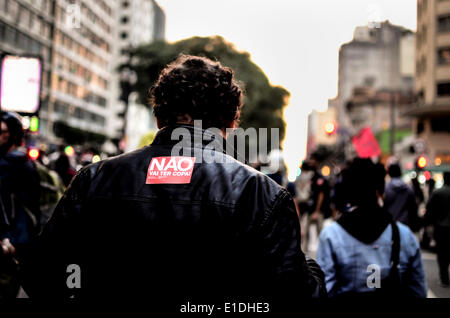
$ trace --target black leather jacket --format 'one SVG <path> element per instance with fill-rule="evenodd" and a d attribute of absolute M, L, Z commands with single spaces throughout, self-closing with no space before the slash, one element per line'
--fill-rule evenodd
<path fill-rule="evenodd" d="M 270 295 L 293 292 L 310 297 L 326 296 L 322 271 L 313 260 L 306 260 L 300 248 L 300 227 L 293 200 L 287 192 L 266 176 L 225 154 L 206 147 L 215 136 L 187 125 L 160 129 L 151 146 L 88 166 L 79 172 L 58 205 L 53 216 L 45 228 L 32 256 L 24 260 L 24 287 L 30 296 L 68 296 L 75 294 L 90 296 L 120 295 L 133 297 L 151 294 L 173 294 Z M 172 148 L 179 141 L 170 139 L 174 127 L 186 128 L 190 132 L 203 133 L 206 140 L 182 151 L 182 155 L 195 156 L 214 155 L 216 159 L 228 159 L 226 163 L 200 163 L 197 159 L 189 184 L 145 184 L 151 158 L 171 155 Z M 67 289 L 67 281 L 72 272 L 66 270 L 69 264 L 78 264 L 81 275 L 81 288 Z"/>

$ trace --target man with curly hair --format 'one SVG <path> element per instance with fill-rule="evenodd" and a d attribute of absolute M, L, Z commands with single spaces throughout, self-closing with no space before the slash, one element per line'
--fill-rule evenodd
<path fill-rule="evenodd" d="M 133 152 L 87 166 L 78 173 L 60 202 L 42 235 L 35 257 L 30 257 L 24 272 L 24 287 L 31 297 L 80 295 L 90 297 L 109 296 L 136 297 L 152 295 L 276 295 L 294 292 L 296 296 L 318 297 L 324 295 L 323 273 L 313 260 L 306 259 L 300 248 L 300 227 L 294 203 L 288 192 L 267 177 L 222 151 L 208 147 L 213 141 L 224 144 L 228 129 L 235 127 L 242 107 L 242 90 L 235 79 L 231 69 L 204 57 L 182 55 L 162 71 L 157 81 L 150 90 L 150 100 L 160 129 L 151 145 Z M 212 156 L 215 162 L 206 162 L 201 159 Z M 181 141 L 184 146 L 173 151 Z M 201 120 L 202 128 L 193 124 Z"/>

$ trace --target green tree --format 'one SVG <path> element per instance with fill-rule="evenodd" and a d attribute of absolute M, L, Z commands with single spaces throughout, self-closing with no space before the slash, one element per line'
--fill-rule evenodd
<path fill-rule="evenodd" d="M 249 53 L 237 51 L 233 45 L 219 36 L 212 37 L 194 37 L 173 43 L 169 43 L 160 41 L 138 47 L 130 52 L 130 63 L 122 65 L 121 68 L 128 67 L 135 71 L 138 80 L 134 85 L 133 90 L 137 91 L 141 103 L 150 107 L 148 100 L 148 91 L 156 80 L 161 70 L 181 54 L 187 54 L 201 56 L 220 61 L 223 65 L 234 69 L 236 78 L 243 84 L 245 93 L 244 104 L 239 125 L 244 128 L 280 128 L 280 139 L 283 140 L 285 135 L 285 124 L 282 113 L 290 95 L 288 91 L 282 87 L 271 85 L 265 73 L 255 64 L 251 60 Z M 270 138 L 267 144 L 270 148 Z"/>

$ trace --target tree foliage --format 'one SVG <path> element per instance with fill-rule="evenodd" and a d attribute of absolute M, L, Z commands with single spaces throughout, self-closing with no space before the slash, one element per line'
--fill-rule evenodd
<path fill-rule="evenodd" d="M 249 53 L 237 51 L 232 44 L 226 41 L 220 36 L 212 37 L 194 37 L 173 43 L 169 43 L 160 41 L 138 47 L 130 52 L 130 64 L 121 65 L 133 69 L 137 75 L 137 81 L 134 85 L 133 89 L 138 92 L 139 100 L 142 104 L 150 107 L 148 100 L 148 91 L 156 80 L 161 70 L 181 54 L 187 54 L 201 56 L 220 61 L 222 65 L 232 68 L 238 81 L 243 85 L 245 97 L 240 122 L 240 126 L 244 128 L 280 128 L 280 140 L 284 139 L 285 131 L 285 123 L 282 117 L 283 109 L 286 105 L 289 92 L 282 87 L 271 85 L 267 77 L 261 69 L 251 61 Z"/>

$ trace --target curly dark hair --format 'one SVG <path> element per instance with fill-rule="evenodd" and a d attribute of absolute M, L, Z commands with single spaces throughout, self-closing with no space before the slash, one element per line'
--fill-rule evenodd
<path fill-rule="evenodd" d="M 161 125 L 165 126 L 175 124 L 179 116 L 190 115 L 193 120 L 202 120 L 203 128 L 217 127 L 222 129 L 226 127 L 233 121 L 238 119 L 242 105 L 242 89 L 235 79 L 233 70 L 207 58 L 188 55 L 180 55 L 176 60 L 163 69 L 157 81 L 150 89 L 150 100 L 154 113 Z"/>

